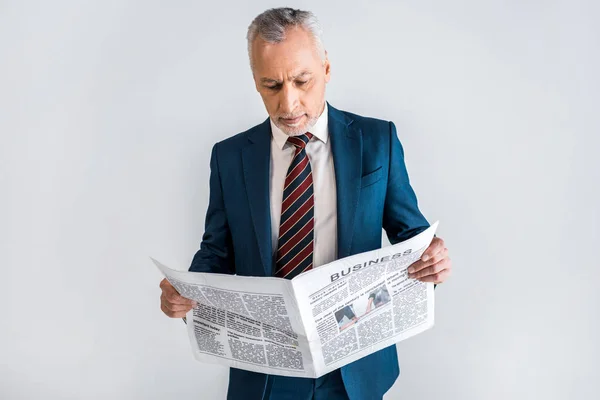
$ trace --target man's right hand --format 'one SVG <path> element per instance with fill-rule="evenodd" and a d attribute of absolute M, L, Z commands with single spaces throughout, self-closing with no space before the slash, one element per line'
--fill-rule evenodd
<path fill-rule="evenodd" d="M 162 293 L 160 298 L 161 302 L 161 310 L 168 316 L 172 318 L 182 318 L 186 316 L 187 312 L 191 310 L 196 304 L 195 302 L 189 299 L 182 297 L 166 278 L 160 282 L 160 286 Z"/>

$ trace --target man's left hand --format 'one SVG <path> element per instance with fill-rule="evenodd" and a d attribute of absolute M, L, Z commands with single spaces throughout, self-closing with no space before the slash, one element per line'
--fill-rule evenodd
<path fill-rule="evenodd" d="M 452 264 L 448 254 L 448 250 L 445 246 L 444 240 L 438 237 L 434 237 L 431 243 L 421 256 L 421 259 L 413 263 L 408 269 L 408 276 L 413 279 L 417 279 L 423 282 L 432 282 L 436 284 L 442 283 L 448 278 L 451 273 Z"/>

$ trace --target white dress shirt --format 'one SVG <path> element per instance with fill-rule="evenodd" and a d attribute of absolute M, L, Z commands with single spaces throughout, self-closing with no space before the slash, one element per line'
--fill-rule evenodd
<path fill-rule="evenodd" d="M 307 144 L 305 148 L 312 169 L 314 200 L 314 231 L 313 268 L 337 260 L 337 213 L 335 176 L 331 143 L 328 139 L 328 117 L 327 104 L 325 104 L 324 110 L 313 127 L 308 131 L 315 136 Z M 270 176 L 270 205 L 273 257 L 277 253 L 283 191 L 286 176 L 295 151 L 295 146 L 287 142 L 288 135 L 279 129 L 271 119 L 270 123 L 272 132 L 271 145 Z"/>

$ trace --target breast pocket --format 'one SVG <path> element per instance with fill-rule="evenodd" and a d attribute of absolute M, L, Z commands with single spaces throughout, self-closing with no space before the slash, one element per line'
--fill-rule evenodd
<path fill-rule="evenodd" d="M 382 175 L 382 168 L 380 165 L 380 167 L 373 171 L 368 173 L 365 175 L 361 177 L 361 188 L 372 185 L 373 184 L 380 180 Z"/>

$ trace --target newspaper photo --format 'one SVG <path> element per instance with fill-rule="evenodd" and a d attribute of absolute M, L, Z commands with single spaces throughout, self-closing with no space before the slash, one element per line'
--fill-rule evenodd
<path fill-rule="evenodd" d="M 152 259 L 166 278 L 183 297 L 196 301 L 197 306 L 187 313 L 187 330 L 195 358 L 199 360 L 262 373 L 287 376 L 316 378 L 381 349 L 420 333 L 432 327 L 434 323 L 434 295 L 433 284 L 408 278 L 407 268 L 419 259 L 432 240 L 438 225 L 438 221 L 423 232 L 401 243 L 344 258 L 302 273 L 291 280 L 274 277 L 250 277 L 222 274 L 175 271 Z"/>

